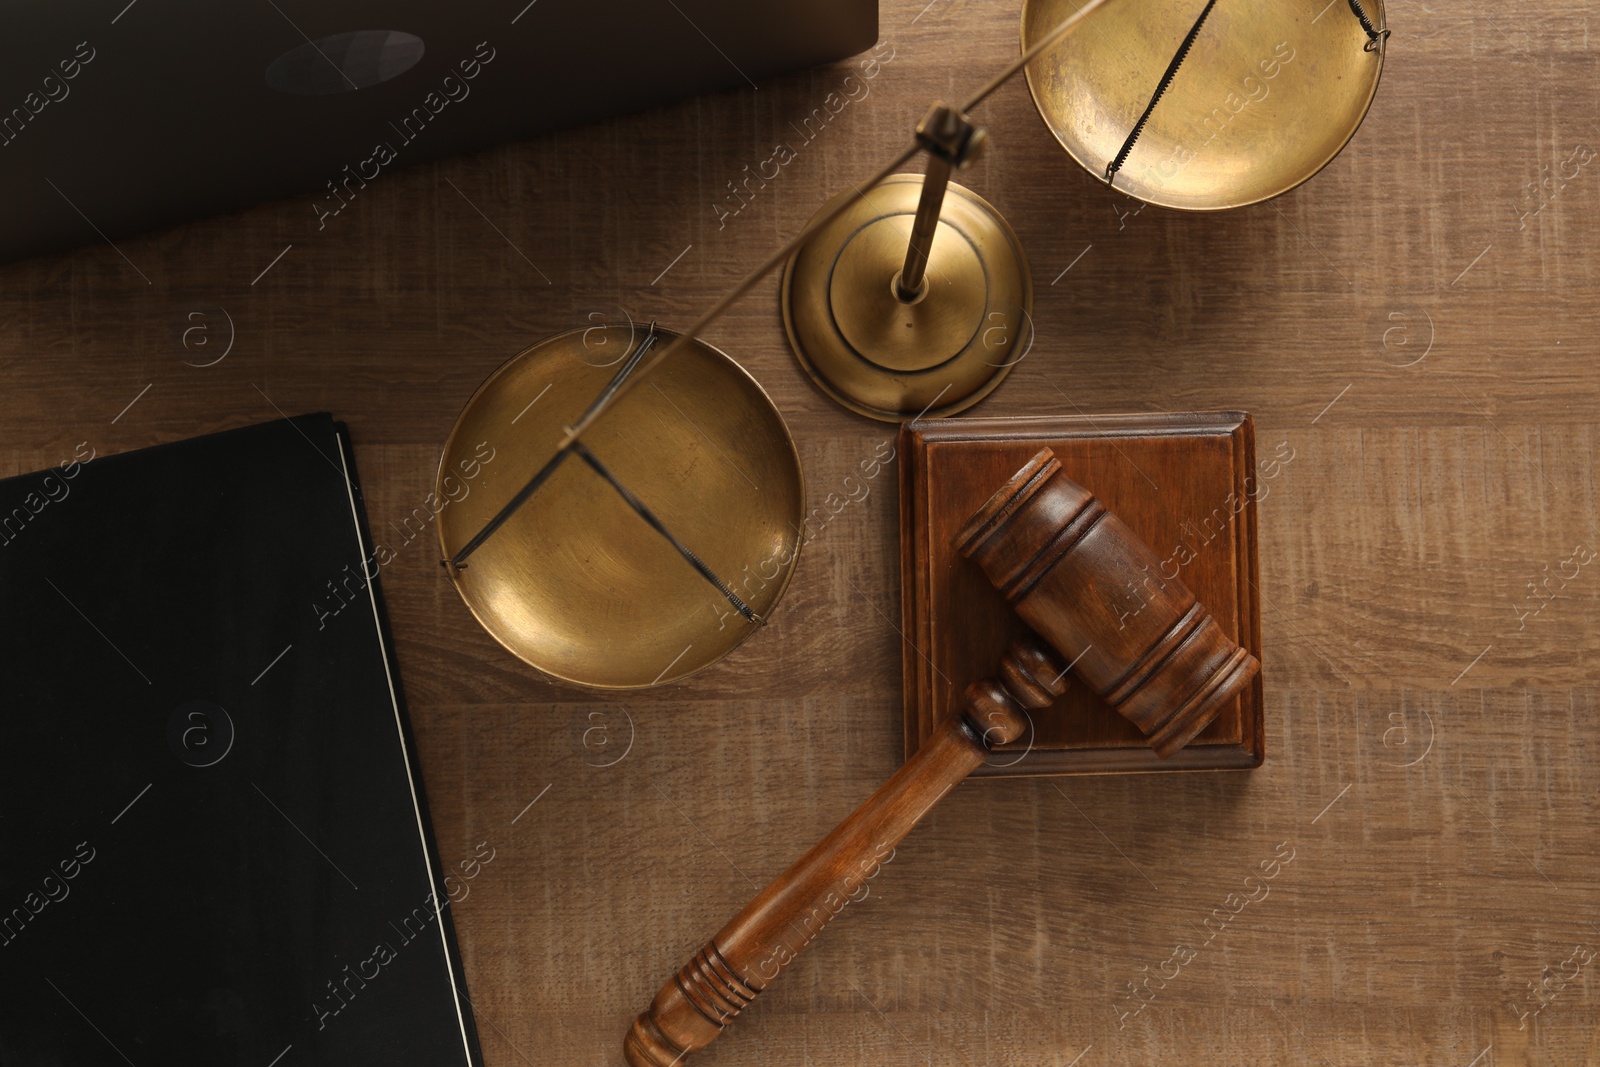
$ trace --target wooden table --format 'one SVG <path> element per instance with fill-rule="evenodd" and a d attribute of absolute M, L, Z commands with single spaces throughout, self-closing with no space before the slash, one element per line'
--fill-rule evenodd
<path fill-rule="evenodd" d="M 993 151 L 964 181 L 1002 208 L 1032 258 L 1038 292 L 1036 350 L 976 413 L 991 415 L 1238 408 L 1254 412 L 1262 454 L 1283 462 L 1259 510 L 1268 760 L 1255 772 L 969 782 L 943 803 L 834 926 L 700 1064 L 1600 1064 L 1600 915 L 1596 770 L 1600 707 L 1592 664 L 1600 627 L 1596 518 L 1600 168 L 1582 166 L 1535 215 L 1527 187 L 1599 141 L 1588 8 L 1513 0 L 1496 8 L 1395 3 L 1386 73 L 1373 110 L 1351 146 L 1312 183 L 1270 204 L 1214 216 L 1168 213 L 1109 194 L 1055 147 L 1019 81 L 982 107 Z M 101 455 L 319 408 L 349 421 L 375 526 L 401 523 L 428 494 L 439 448 L 460 406 L 487 372 L 542 334 L 626 314 L 682 326 L 834 194 L 884 159 L 933 97 L 959 98 L 1017 51 L 1016 4 L 885 0 L 881 70 L 735 216 L 718 210 L 725 192 L 843 84 L 848 64 L 385 177 L 319 233 L 306 197 L 119 243 L 0 269 L 0 474 L 53 465 L 88 440 Z M 657 987 L 731 913 L 889 774 L 902 758 L 895 480 L 892 464 L 810 544 L 772 626 L 711 671 L 680 685 L 617 699 L 548 685 L 478 629 L 420 538 L 382 572 L 444 861 L 495 849 L 455 916 L 489 1065 L 618 1063 L 624 1028 Z M 764 382 L 796 434 L 815 502 L 892 439 L 892 428 L 843 413 L 812 388 L 787 352 L 775 283 L 763 285 L 708 334 Z"/>

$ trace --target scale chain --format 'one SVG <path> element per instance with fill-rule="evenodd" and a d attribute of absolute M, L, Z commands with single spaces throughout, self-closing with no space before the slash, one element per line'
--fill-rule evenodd
<path fill-rule="evenodd" d="M 619 494 L 627 504 L 653 529 L 665 539 L 704 579 L 715 587 L 733 606 L 737 612 L 749 622 L 759 625 L 765 621 L 737 596 L 695 553 L 679 540 L 661 520 L 633 493 L 580 441 L 572 441 L 570 448 Z"/>
<path fill-rule="evenodd" d="M 1216 0 L 1208 1 L 1169 63 L 1145 109 L 1135 124 L 1118 153 L 1107 165 L 1105 172 L 1105 181 L 1109 184 L 1125 162 L 1155 107 L 1165 93 L 1200 32 L 1202 27 Z"/>

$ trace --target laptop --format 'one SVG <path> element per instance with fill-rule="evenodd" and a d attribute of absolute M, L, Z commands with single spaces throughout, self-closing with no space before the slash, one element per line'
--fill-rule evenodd
<path fill-rule="evenodd" d="M 777 74 L 853 55 L 877 40 L 877 0 L 516 0 L 464 6 L 420 2 L 269 0 L 245 5 L 192 0 L 99 0 L 87 5 L 23 0 L 7 5 L 0 60 L 0 262 L 106 241 L 283 196 L 303 198 L 309 231 L 337 225 L 339 211 L 396 168 L 638 110 L 695 94 L 748 86 Z"/>

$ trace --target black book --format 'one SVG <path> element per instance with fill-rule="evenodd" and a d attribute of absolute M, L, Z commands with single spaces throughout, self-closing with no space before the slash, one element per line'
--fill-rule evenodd
<path fill-rule="evenodd" d="M 482 1062 L 455 943 L 444 871 L 476 873 L 493 851 L 453 846 L 440 866 L 429 824 L 347 435 L 329 415 L 319 413 L 115 456 L 95 457 L 91 442 L 48 471 L 0 481 L 0 1067 L 346 1066 L 365 1063 L 475 1067 Z"/>

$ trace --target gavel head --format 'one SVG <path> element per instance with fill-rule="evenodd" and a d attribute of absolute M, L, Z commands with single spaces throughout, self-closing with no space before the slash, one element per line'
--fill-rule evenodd
<path fill-rule="evenodd" d="M 1016 612 L 1070 663 L 1075 674 L 1114 709 L 1137 726 L 1160 757 L 1169 757 L 1201 732 L 1259 672 L 1258 660 L 1228 636 L 1180 580 L 1161 575 L 1157 554 L 1089 492 L 1066 477 L 1052 451 L 1040 451 L 975 514 L 954 540 L 959 552 L 979 565 Z"/>

